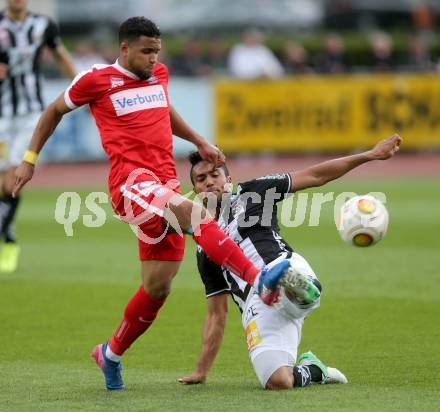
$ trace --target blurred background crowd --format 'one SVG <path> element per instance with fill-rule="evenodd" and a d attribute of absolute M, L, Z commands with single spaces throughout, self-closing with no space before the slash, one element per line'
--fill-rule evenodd
<path fill-rule="evenodd" d="M 77 71 L 87 70 L 96 63 L 113 64 L 118 54 L 118 30 L 120 23 L 129 17 L 143 15 L 156 22 L 162 31 L 162 49 L 159 57 L 170 69 L 170 99 L 189 124 L 210 141 L 221 146 L 227 154 L 240 156 L 246 153 L 291 153 L 351 151 L 370 146 L 378 137 L 398 132 L 406 137 L 405 150 L 440 150 L 440 76 L 440 31 L 437 24 L 440 18 L 440 0 L 123 0 L 27 0 L 30 11 L 50 16 L 59 25 L 63 44 L 71 51 Z M 100 160 L 105 158 L 93 120 L 87 110 L 81 108 L 67 116 L 42 155 L 45 161 L 69 161 Z M 50 52 L 45 50 L 42 67 L 46 80 L 43 92 L 46 103 L 56 98 L 70 83 L 61 73 Z M 174 156 L 184 158 L 193 146 L 181 139 L 174 139 Z"/>
<path fill-rule="evenodd" d="M 80 70 L 89 68 L 92 64 L 113 62 L 117 54 L 116 31 L 121 20 L 131 15 L 145 15 L 158 22 L 164 33 L 164 39 L 161 60 L 168 64 L 172 75 L 193 77 L 230 76 L 246 79 L 269 78 L 300 74 L 326 74 L 380 72 L 440 72 L 440 32 L 437 25 L 440 8 L 440 1 L 432 0 L 209 0 L 202 1 L 192 0 L 126 0 L 121 11 L 121 2 L 111 0 L 77 1 L 63 0 L 30 0 L 32 10 L 52 15 L 59 24 L 64 41 L 75 57 L 76 66 Z M 57 77 L 59 74 L 48 53 L 45 57 L 45 72 L 50 77 Z"/>

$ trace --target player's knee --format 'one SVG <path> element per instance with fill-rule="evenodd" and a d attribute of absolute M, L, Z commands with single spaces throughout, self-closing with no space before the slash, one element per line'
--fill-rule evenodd
<path fill-rule="evenodd" d="M 169 288 L 166 289 L 156 290 L 151 292 L 150 294 L 154 297 L 159 300 L 165 300 L 168 296 L 172 290 Z"/>
<path fill-rule="evenodd" d="M 180 266 L 180 261 L 169 261 L 149 260 L 142 261 L 141 270 L 142 283 L 147 293 L 152 292 L 164 293 L 166 294 L 170 292 L 172 281 L 176 274 Z"/>
<path fill-rule="evenodd" d="M 273 390 L 278 390 L 291 389 L 293 386 L 293 374 L 289 372 L 288 368 L 280 368 L 272 374 L 266 384 L 266 389 Z"/>
<path fill-rule="evenodd" d="M 146 273 L 142 272 L 142 281 L 144 289 L 146 293 L 160 300 L 164 299 L 170 294 L 171 290 L 171 283 L 175 273 L 169 273 L 166 271 L 157 274 L 153 272 L 154 273 Z"/>
<path fill-rule="evenodd" d="M 143 287 L 147 294 L 154 297 L 159 300 L 163 300 L 170 294 L 171 290 L 171 284 L 172 278 L 167 278 L 165 273 L 162 278 L 160 277 L 143 277 Z"/>
<path fill-rule="evenodd" d="M 147 294 L 159 300 L 163 300 L 167 298 L 171 291 L 171 285 L 168 285 L 151 284 L 147 285 L 144 285 L 144 288 Z"/>
<path fill-rule="evenodd" d="M 183 230 L 187 230 L 192 227 L 192 221 L 191 223 L 193 211 L 193 202 L 190 201 L 181 197 L 177 199 L 173 199 L 173 201 L 169 203 L 168 208 L 172 213 L 172 217 L 166 212 L 165 217 L 169 222 L 172 218 L 177 219 L 178 224 Z"/>
<path fill-rule="evenodd" d="M 271 390 L 280 390 L 291 389 L 293 386 L 293 378 L 289 378 L 285 377 L 286 378 L 269 379 L 266 385 L 266 389 Z"/>

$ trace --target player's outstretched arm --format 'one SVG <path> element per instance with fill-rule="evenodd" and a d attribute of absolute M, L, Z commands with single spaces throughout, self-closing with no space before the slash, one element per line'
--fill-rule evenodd
<path fill-rule="evenodd" d="M 177 112 L 172 105 L 170 108 L 170 117 L 172 130 L 173 134 L 196 145 L 201 157 L 218 167 L 222 166 L 225 162 L 225 157 L 222 151 L 218 148 L 210 143 L 191 128 L 189 126 Z"/>
<path fill-rule="evenodd" d="M 27 151 L 34 152 L 36 161 L 36 156 L 41 150 L 48 139 L 54 131 L 64 115 L 71 110 L 66 104 L 64 99 L 64 95 L 62 94 L 51 104 L 46 109 L 42 114 L 33 133 L 32 139 Z M 21 164 L 17 169 L 15 173 L 15 183 L 12 193 L 13 197 L 17 196 L 22 188 L 33 176 L 35 165 L 35 161 L 32 163 L 24 159 Z"/>
<path fill-rule="evenodd" d="M 181 384 L 199 384 L 205 382 L 209 371 L 221 346 L 225 328 L 228 310 L 228 298 L 229 294 L 220 294 L 208 298 L 208 312 L 205 321 L 203 337 L 203 343 L 197 366 L 195 370 L 191 375 L 178 379 Z"/>
<path fill-rule="evenodd" d="M 391 158 L 399 149 L 402 139 L 399 135 L 395 134 L 388 138 L 380 141 L 370 150 L 358 154 L 335 159 L 318 164 L 297 172 L 292 173 L 292 192 L 308 188 L 321 186 L 344 175 L 353 169 L 367 162 L 374 160 L 385 160 Z"/>

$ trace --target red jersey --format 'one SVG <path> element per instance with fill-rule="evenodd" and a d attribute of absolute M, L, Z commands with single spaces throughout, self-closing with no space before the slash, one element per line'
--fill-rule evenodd
<path fill-rule="evenodd" d="M 138 168 L 148 169 L 155 173 L 163 183 L 176 177 L 175 163 L 172 152 L 172 133 L 170 119 L 170 105 L 168 95 L 168 69 L 164 64 L 157 63 L 149 79 L 141 80 L 136 75 L 125 69 L 117 63 L 110 65 L 96 65 L 90 70 L 79 74 L 64 94 L 65 101 L 68 107 L 72 109 L 88 103 L 100 133 L 103 147 L 109 157 L 110 163 L 109 188 L 112 195 L 116 193 L 132 171 Z"/>

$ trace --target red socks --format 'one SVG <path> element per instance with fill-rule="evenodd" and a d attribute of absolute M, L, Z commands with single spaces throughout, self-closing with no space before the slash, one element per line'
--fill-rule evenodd
<path fill-rule="evenodd" d="M 137 338 L 145 332 L 154 321 L 159 310 L 165 301 L 166 300 L 158 300 L 146 293 L 142 285 L 131 299 L 127 305 L 124 314 L 124 318 L 115 332 L 109 343 L 111 351 L 120 356 L 126 351 Z"/>
<path fill-rule="evenodd" d="M 227 234 L 225 234 L 214 220 L 211 220 L 207 223 L 202 223 L 198 228 L 199 235 L 193 234 L 194 239 L 203 249 L 212 261 L 219 265 L 224 266 L 240 277 L 248 283 L 253 285 L 256 277 L 259 274 L 260 270 L 254 266 L 252 262 L 246 257 L 242 251 Z"/>

